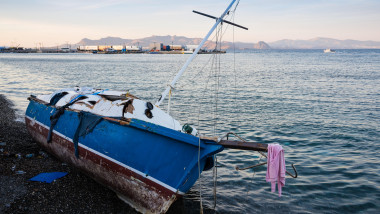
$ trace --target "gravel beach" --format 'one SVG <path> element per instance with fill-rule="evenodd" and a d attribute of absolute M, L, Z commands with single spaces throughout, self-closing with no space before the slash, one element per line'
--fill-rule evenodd
<path fill-rule="evenodd" d="M 40 148 L 38 144 L 32 140 L 27 131 L 24 123 L 15 121 L 15 113 L 12 107 L 12 103 L 6 99 L 6 97 L 0 94 L 0 185 L 0 213 L 137 213 L 135 210 L 120 200 L 115 193 L 83 174 L 70 165 L 63 163 Z M 180 199 L 173 204 L 167 213 L 199 213 L 199 202 Z M 67 175 L 50 183 L 45 183 L 29 181 L 29 179 L 43 172 L 67 172 Z M 207 213 L 213 212 L 210 210 L 203 210 Z"/>

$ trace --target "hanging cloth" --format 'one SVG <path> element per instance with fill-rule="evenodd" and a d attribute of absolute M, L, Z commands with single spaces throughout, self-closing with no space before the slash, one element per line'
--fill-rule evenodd
<path fill-rule="evenodd" d="M 50 126 L 47 138 L 47 143 L 51 143 L 52 139 L 52 133 L 55 126 L 62 114 L 63 116 L 65 109 L 72 105 L 77 101 L 80 99 L 78 99 L 72 102 L 68 103 L 65 105 L 61 107 L 58 107 L 55 111 L 50 117 Z"/>
<path fill-rule="evenodd" d="M 279 196 L 281 197 L 282 192 L 282 188 L 285 184 L 285 171 L 286 173 L 285 164 L 284 151 L 281 145 L 277 144 L 268 144 L 267 161 L 267 167 L 266 180 L 267 182 L 271 182 L 271 191 L 275 193 L 276 185 L 276 181 L 277 183 Z"/>
<path fill-rule="evenodd" d="M 80 120 L 79 124 L 74 135 L 73 142 L 74 143 L 75 155 L 78 159 L 79 157 L 78 145 L 79 137 L 83 137 L 87 135 L 92 132 L 97 125 L 101 122 L 103 118 L 100 116 L 88 112 L 81 111 L 78 115 Z"/>

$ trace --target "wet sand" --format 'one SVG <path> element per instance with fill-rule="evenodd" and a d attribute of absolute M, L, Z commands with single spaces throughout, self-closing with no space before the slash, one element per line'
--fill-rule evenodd
<path fill-rule="evenodd" d="M 0 94 L 0 205 L 0 213 L 137 213 L 135 210 L 120 200 L 114 192 L 99 184 L 70 165 L 63 163 L 40 148 L 38 144 L 32 140 L 27 131 L 24 123 L 15 121 L 15 112 L 12 108 L 12 103 L 7 100 L 4 96 Z M 179 199 L 169 209 L 168 213 L 199 213 L 199 203 L 186 200 Z M 43 172 L 68 172 L 67 175 L 49 184 L 39 182 L 29 181 L 29 179 Z M 34 154 L 31 158 L 25 157 L 29 154 Z M 210 210 L 203 210 L 207 213 L 213 212 Z"/>

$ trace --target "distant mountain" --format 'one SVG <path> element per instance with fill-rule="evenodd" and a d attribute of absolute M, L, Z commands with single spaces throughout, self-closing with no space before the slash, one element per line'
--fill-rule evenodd
<path fill-rule="evenodd" d="M 266 43 L 262 41 L 260 41 L 252 47 L 254 48 L 252 49 L 271 49 L 271 47 Z"/>
<path fill-rule="evenodd" d="M 271 47 L 266 43 L 262 41 L 261 41 L 257 43 L 252 43 L 234 42 L 236 43 L 231 42 L 223 41 L 221 45 L 221 49 L 234 49 L 234 48 L 239 50 L 248 49 L 271 49 Z M 206 42 L 206 47 L 209 49 L 213 49 L 214 46 L 215 48 L 215 43 L 210 41 L 209 40 L 207 44 Z"/>
<path fill-rule="evenodd" d="M 269 43 L 273 49 L 323 49 L 327 48 L 336 49 L 380 49 L 380 42 L 372 41 L 345 40 L 340 40 L 329 38 L 322 38 L 318 37 L 313 39 L 307 40 L 291 40 L 287 39 Z"/>
<path fill-rule="evenodd" d="M 380 49 L 380 42 L 374 41 L 343 40 L 339 40 L 330 38 L 323 38 L 320 37 L 308 40 L 292 40 L 286 39 L 273 42 L 268 44 L 262 41 L 255 43 L 233 42 L 223 41 L 221 44 L 221 49 L 296 49 L 324 49 L 328 48 L 335 49 Z M 165 45 L 197 45 L 201 42 L 202 38 L 189 38 L 182 36 L 173 36 L 169 35 L 165 36 L 158 36 L 154 35 L 149 37 L 138 39 L 125 39 L 117 37 L 108 37 L 95 40 L 84 38 L 73 47 L 81 45 L 137 45 L 147 47 L 152 43 L 162 43 Z M 209 49 L 215 49 L 215 42 L 211 41 L 207 41 L 203 47 Z"/>
<path fill-rule="evenodd" d="M 152 43 L 162 43 L 165 45 L 197 45 L 203 40 L 200 38 L 189 38 L 182 36 L 169 36 L 171 35 L 163 36 L 158 36 L 152 35 L 154 36 L 138 39 L 124 39 L 117 37 L 110 37 L 102 38 L 98 40 L 93 40 L 85 38 L 76 44 L 76 46 L 83 45 L 137 45 L 147 47 Z M 236 49 L 270 49 L 270 46 L 264 42 L 260 41 L 259 43 L 251 43 L 235 42 L 235 44 L 231 42 L 223 41 L 221 44 L 221 49 L 234 49 L 234 44 Z M 215 42 L 211 41 L 207 41 L 203 47 L 207 49 L 215 49 Z"/>
<path fill-rule="evenodd" d="M 105 37 L 107 38 L 102 38 L 98 40 L 93 40 L 86 38 L 82 39 L 81 41 L 76 44 L 80 45 L 114 45 L 118 45 L 122 44 L 129 43 L 133 40 L 129 39 L 124 39 L 117 37 Z"/>

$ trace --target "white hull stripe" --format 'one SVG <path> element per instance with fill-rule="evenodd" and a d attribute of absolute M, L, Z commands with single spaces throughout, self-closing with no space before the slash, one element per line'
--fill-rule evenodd
<path fill-rule="evenodd" d="M 78 142 L 78 146 L 82 147 L 82 148 L 94 153 L 117 164 L 131 171 L 158 184 L 175 193 L 182 195 L 186 194 L 178 190 L 178 193 L 176 189 L 150 176 L 146 176 L 146 174 L 139 171 L 114 159 L 99 152 L 82 144 Z M 51 128 L 44 124 L 28 116 L 24 116 L 30 120 L 35 122 L 41 126 L 49 130 Z M 53 133 L 73 143 L 73 140 L 70 138 L 62 134 L 55 130 L 53 130 Z"/>

